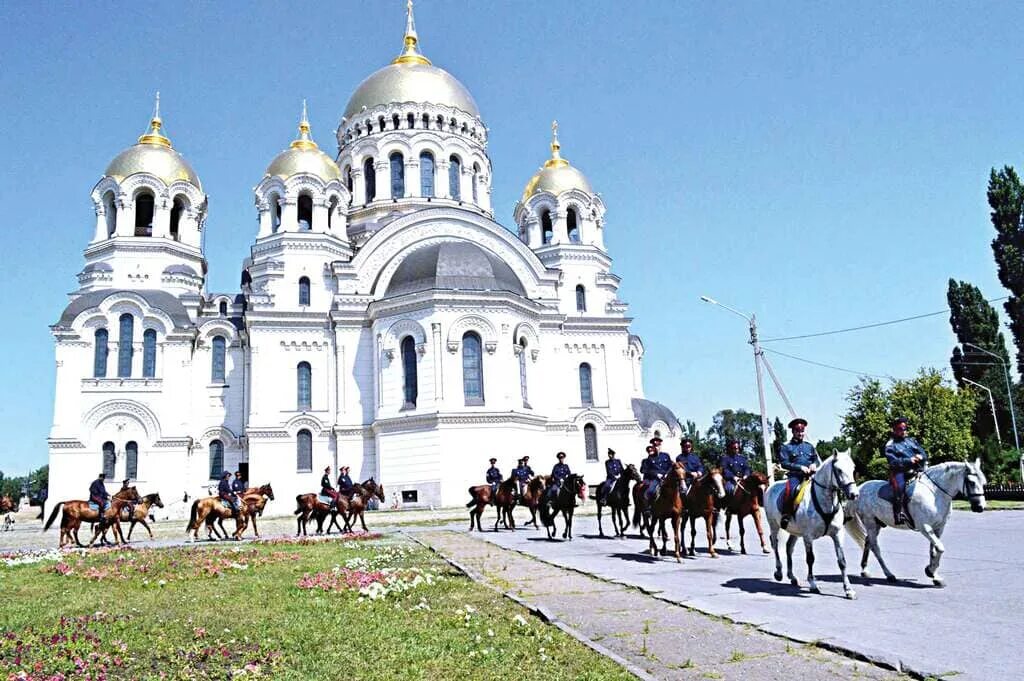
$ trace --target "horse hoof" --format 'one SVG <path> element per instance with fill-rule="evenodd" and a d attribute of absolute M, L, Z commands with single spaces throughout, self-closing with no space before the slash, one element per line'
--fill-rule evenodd
<path fill-rule="evenodd" d="M 775 580 L 781 582 L 783 576 L 781 571 L 778 571 L 773 574 Z"/>
<path fill-rule="evenodd" d="M 941 588 L 945 586 L 945 582 L 943 578 L 939 577 L 934 577 L 933 579 L 933 583 L 936 587 L 940 587 Z"/>
<path fill-rule="evenodd" d="M 849 600 L 856 600 L 857 597 L 855 591 L 851 589 L 845 592 L 845 597 Z"/>
<path fill-rule="evenodd" d="M 865 569 L 861 571 L 860 576 L 865 579 L 867 579 L 871 578 L 871 576 L 870 571 Z"/>
<path fill-rule="evenodd" d="M 810 586 L 810 591 L 816 594 L 821 594 L 821 592 L 820 588 L 816 585 L 811 587 Z"/>
<path fill-rule="evenodd" d="M 712 553 L 711 552 L 710 557 L 715 559 L 719 558 L 719 555 L 716 553 Z"/>
<path fill-rule="evenodd" d="M 770 553 L 769 549 L 762 547 L 762 553 L 764 554 L 768 554 Z"/>
<path fill-rule="evenodd" d="M 894 583 L 898 580 L 897 579 L 895 575 L 890 574 L 886 576 L 886 581 L 890 583 Z"/>
<path fill-rule="evenodd" d="M 934 578 L 934 574 L 930 567 L 931 566 L 927 567 L 926 567 L 924 571 L 926 575 L 930 578 Z"/>
<path fill-rule="evenodd" d="M 794 578 L 790 578 L 790 584 L 793 586 L 798 586 L 799 584 L 798 580 Z"/>

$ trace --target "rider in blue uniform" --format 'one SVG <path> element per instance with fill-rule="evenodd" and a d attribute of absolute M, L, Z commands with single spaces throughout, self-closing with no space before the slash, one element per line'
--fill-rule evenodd
<path fill-rule="evenodd" d="M 913 527 L 913 523 L 907 510 L 906 485 L 907 477 L 915 475 L 927 465 L 927 454 L 921 445 L 913 438 L 907 435 L 908 425 L 907 419 L 901 417 L 894 420 L 892 424 L 892 438 L 884 446 L 884 454 L 889 464 L 890 482 L 893 492 L 893 506 L 894 520 L 897 525 L 906 523 Z"/>
<path fill-rule="evenodd" d="M 690 438 L 685 437 L 680 440 L 681 452 L 676 458 L 676 463 L 682 463 L 686 470 L 686 477 L 684 482 L 684 486 L 680 489 L 681 494 L 685 494 L 691 485 L 697 480 L 704 475 L 705 471 L 703 463 L 700 458 L 693 450 L 693 443 Z"/>
<path fill-rule="evenodd" d="M 563 482 L 571 473 L 569 466 L 563 462 L 567 455 L 563 451 L 556 454 L 558 461 L 554 466 L 551 473 L 551 482 L 548 488 L 547 492 L 549 499 L 553 500 L 561 488 Z"/>
<path fill-rule="evenodd" d="M 499 485 L 503 479 L 500 470 L 495 466 L 497 459 L 492 457 L 489 461 L 491 465 L 486 474 L 486 482 L 490 485 L 492 500 L 496 494 Z"/>
<path fill-rule="evenodd" d="M 524 459 L 519 459 L 517 462 L 517 466 L 513 471 L 512 476 L 516 481 L 517 485 L 516 485 L 518 496 L 521 497 L 532 475 L 531 469 L 525 465 Z"/>
<path fill-rule="evenodd" d="M 331 506 L 336 508 L 339 494 L 332 485 L 330 479 L 331 467 L 327 466 L 324 470 L 324 473 L 321 480 L 321 495 L 327 496 L 331 498 Z"/>
<path fill-rule="evenodd" d="M 599 491 L 599 498 L 605 499 L 612 489 L 616 481 L 621 475 L 624 469 L 621 461 L 616 458 L 616 454 L 614 450 L 610 448 L 607 451 L 608 458 L 605 463 L 606 473 L 606 478 Z"/>
<path fill-rule="evenodd" d="M 96 504 L 101 511 L 105 511 L 110 508 L 110 496 L 105 487 L 105 473 L 101 472 L 96 479 L 91 484 L 89 490 L 89 498 L 91 502 Z"/>
<path fill-rule="evenodd" d="M 218 495 L 220 499 L 227 501 L 232 509 L 236 512 L 240 510 L 240 504 L 234 492 L 232 491 L 229 479 L 230 475 L 230 471 L 224 471 L 218 486 Z"/>
<path fill-rule="evenodd" d="M 738 483 L 751 474 L 752 470 L 748 461 L 741 449 L 740 443 L 735 440 L 729 440 L 727 447 L 727 451 L 721 458 L 719 464 L 722 472 L 726 493 L 732 495 Z"/>
<path fill-rule="evenodd" d="M 241 471 L 236 471 L 234 480 L 232 482 L 232 490 L 237 494 L 243 494 L 247 489 L 246 485 L 246 481 L 242 479 Z"/>
<path fill-rule="evenodd" d="M 337 482 L 339 495 L 351 496 L 353 492 L 354 486 L 349 474 L 350 466 L 342 466 L 339 470 L 339 476 Z"/>
<path fill-rule="evenodd" d="M 783 511 L 780 525 L 783 529 L 787 527 L 794 511 L 793 504 L 797 492 L 801 483 L 812 475 L 821 464 L 820 460 L 813 446 L 804 441 L 805 432 L 807 421 L 801 418 L 794 418 L 788 425 L 792 432 L 792 439 L 781 447 L 779 454 L 779 462 L 781 467 L 787 471 L 787 478 L 786 485 L 783 495 Z"/>
<path fill-rule="evenodd" d="M 661 481 L 673 466 L 672 458 L 667 453 L 660 451 L 662 439 L 658 436 L 651 438 L 648 450 L 649 456 L 644 462 L 647 466 L 647 472 L 645 476 L 646 483 L 645 492 L 648 502 L 653 502 L 659 488 Z"/>

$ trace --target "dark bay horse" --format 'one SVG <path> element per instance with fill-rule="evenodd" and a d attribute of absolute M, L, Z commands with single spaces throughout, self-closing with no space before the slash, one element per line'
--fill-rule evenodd
<path fill-rule="evenodd" d="M 654 534 L 655 525 L 657 525 L 662 539 L 661 554 L 666 553 L 667 535 L 665 527 L 665 521 L 671 519 L 674 539 L 674 552 L 677 562 L 681 562 L 681 524 L 684 514 L 684 505 L 681 493 L 681 486 L 686 474 L 683 464 L 676 462 L 665 476 L 655 497 L 649 508 L 650 518 L 648 527 L 649 541 L 649 550 L 652 557 L 658 554 Z"/>
<path fill-rule="evenodd" d="M 765 492 L 769 484 L 767 476 L 759 472 L 753 472 L 737 483 L 732 495 L 726 497 L 722 505 L 725 511 L 726 547 L 732 551 L 730 536 L 730 527 L 732 516 L 736 516 L 739 527 L 741 553 L 746 554 L 744 538 L 744 519 L 748 514 L 753 517 L 756 530 L 761 544 L 762 552 L 766 554 L 770 552 L 765 543 L 761 519 L 761 509 Z"/>
<path fill-rule="evenodd" d="M 611 514 L 615 536 L 620 538 L 625 537 L 626 531 L 630 524 L 628 512 L 630 501 L 630 482 L 641 482 L 641 477 L 634 464 L 628 464 L 606 495 L 601 494 L 602 485 L 596 497 L 597 515 L 600 536 L 604 537 L 602 522 L 602 509 L 605 505 L 611 510 Z"/>
<path fill-rule="evenodd" d="M 368 532 L 365 520 L 364 513 L 372 498 L 376 497 L 381 502 L 385 501 L 384 487 L 371 478 L 366 481 L 354 485 L 354 491 L 349 503 L 349 514 L 345 517 L 346 523 L 345 532 L 351 532 L 353 528 L 355 519 L 359 520 L 364 532 Z"/>
<path fill-rule="evenodd" d="M 538 512 L 548 480 L 548 476 L 537 476 L 530 479 L 526 486 L 519 503 L 522 506 L 526 507 L 531 512 L 531 520 L 524 524 L 524 526 L 530 524 L 539 529 L 537 521 Z"/>
<path fill-rule="evenodd" d="M 160 497 L 159 493 L 146 494 L 139 503 L 134 506 L 134 511 L 128 508 L 124 508 L 119 520 L 123 522 L 130 522 L 128 541 L 130 541 L 133 530 L 136 524 L 140 524 L 146 529 L 149 534 L 149 538 L 153 540 L 153 534 L 146 520 L 149 515 L 151 507 L 163 508 L 164 506 Z"/>
<path fill-rule="evenodd" d="M 0 497 L 0 514 L 3 514 L 11 512 L 15 510 L 15 505 L 10 496 L 6 495 Z"/>
<path fill-rule="evenodd" d="M 691 530 L 691 540 L 688 555 L 695 556 L 696 521 L 703 516 L 706 525 L 709 553 L 712 558 L 718 558 L 714 548 L 714 540 L 716 508 L 716 500 L 723 499 L 725 495 L 723 479 L 719 468 L 713 468 L 703 476 L 692 483 L 684 498 L 685 513 L 683 519 L 684 530 L 688 519 Z"/>
<path fill-rule="evenodd" d="M 56 503 L 49 518 L 44 526 L 44 531 L 48 530 L 55 520 L 59 511 L 63 508 L 63 513 L 61 517 L 61 529 L 59 543 L 60 548 L 73 541 L 77 546 L 83 547 L 78 536 L 78 532 L 83 522 L 95 523 L 100 520 L 100 511 L 91 509 L 89 501 L 77 500 L 71 500 Z M 112 497 L 111 501 L 118 500 L 129 502 L 137 502 L 141 500 L 136 487 L 132 486 L 125 490 L 120 490 Z"/>
<path fill-rule="evenodd" d="M 247 508 L 247 514 L 253 525 L 255 536 L 259 537 L 258 527 L 256 521 L 256 516 L 261 516 L 268 500 L 274 500 L 272 487 L 269 483 L 258 487 L 248 488 L 239 495 L 241 504 Z M 216 534 L 218 538 L 227 538 L 228 534 L 223 525 L 223 517 L 209 515 L 206 520 L 209 538 L 212 539 L 212 534 Z"/>
<path fill-rule="evenodd" d="M 572 522 L 577 499 L 584 501 L 587 495 L 587 489 L 583 476 L 578 474 L 570 474 L 564 480 L 552 499 L 545 493 L 539 508 L 540 519 L 546 529 L 549 539 L 553 539 L 556 532 L 555 521 L 557 514 L 561 512 L 566 525 L 562 538 L 572 540 Z"/>
<path fill-rule="evenodd" d="M 331 519 L 327 529 L 329 535 L 332 526 L 338 525 L 339 531 L 343 530 L 337 523 L 337 515 L 341 513 L 347 529 L 348 524 L 349 504 L 349 498 L 339 494 L 336 505 L 332 506 L 319 500 L 319 495 L 315 493 L 307 493 L 296 496 L 297 509 L 293 512 L 297 517 L 297 536 L 307 534 L 308 521 L 312 518 L 317 524 L 316 534 L 323 534 L 323 522 L 329 515 Z"/>
<path fill-rule="evenodd" d="M 490 484 L 474 486 L 467 489 L 472 499 L 465 505 L 470 509 L 470 531 L 474 530 L 474 521 L 477 530 L 482 532 L 480 519 L 486 506 L 493 503 L 497 510 L 497 516 L 494 531 L 498 531 L 499 524 L 504 522 L 507 527 L 514 530 L 515 526 L 512 510 L 516 504 L 515 495 L 516 482 L 512 477 L 498 484 L 496 493 L 492 496 Z"/>

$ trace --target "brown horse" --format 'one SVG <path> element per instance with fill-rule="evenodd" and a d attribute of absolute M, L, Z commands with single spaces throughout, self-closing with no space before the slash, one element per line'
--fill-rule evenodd
<path fill-rule="evenodd" d="M 206 521 L 207 517 L 212 515 L 218 518 L 236 518 L 236 529 L 232 537 L 238 542 L 248 523 L 248 514 L 246 506 L 242 503 L 239 511 L 226 507 L 220 498 L 216 496 L 197 498 L 192 505 L 190 515 L 190 520 L 186 527 L 186 534 L 193 531 L 193 541 L 198 541 L 198 531 Z M 212 540 L 212 523 L 207 525 L 208 535 L 208 540 Z"/>
<path fill-rule="evenodd" d="M 695 556 L 696 520 L 703 516 L 706 525 L 709 553 L 712 558 L 718 558 L 714 548 L 714 538 L 716 510 L 716 499 L 723 499 L 725 494 L 722 476 L 719 468 L 714 468 L 691 484 L 684 497 L 685 514 L 683 518 L 683 529 L 689 519 L 691 530 L 691 542 L 688 555 Z"/>
<path fill-rule="evenodd" d="M 544 492 L 549 480 L 548 476 L 537 476 L 529 480 L 519 501 L 520 505 L 525 507 L 531 512 L 531 520 L 524 524 L 524 527 L 531 524 L 538 529 L 537 518 L 538 511 Z"/>
<path fill-rule="evenodd" d="M 307 535 L 308 522 L 311 518 L 317 522 L 316 535 L 323 534 L 323 523 L 329 514 L 331 520 L 327 529 L 328 535 L 332 527 L 338 526 L 339 531 L 345 531 L 337 522 L 337 516 L 341 514 L 347 529 L 350 503 L 348 497 L 339 494 L 336 505 L 332 506 L 319 500 L 319 493 L 307 493 L 296 496 L 297 509 L 293 512 L 297 517 L 297 535 Z"/>
<path fill-rule="evenodd" d="M 364 532 L 369 532 L 365 523 L 364 513 L 371 499 L 375 497 L 381 502 L 385 501 L 384 487 L 378 483 L 372 477 L 366 481 L 354 485 L 354 491 L 349 501 L 349 514 L 346 518 L 346 531 L 352 531 L 355 518 L 359 519 Z"/>
<path fill-rule="evenodd" d="M 649 542 L 649 549 L 651 556 L 658 555 L 654 533 L 655 524 L 657 524 L 662 541 L 661 554 L 666 553 L 667 535 L 665 528 L 665 521 L 671 518 L 674 538 L 674 552 L 677 562 L 681 562 L 681 524 L 684 514 L 684 506 L 680 491 L 686 472 L 683 464 L 676 462 L 663 479 L 656 495 L 650 506 L 650 519 L 648 528 Z"/>
<path fill-rule="evenodd" d="M 149 515 L 151 507 L 163 508 L 164 506 L 160 498 L 159 493 L 146 494 L 139 503 L 135 505 L 133 510 L 127 507 L 123 509 L 122 513 L 119 520 L 123 522 L 130 522 L 130 526 L 128 540 L 130 542 L 133 530 L 136 524 L 140 524 L 146 529 L 149 534 L 149 538 L 153 540 L 153 534 L 146 520 Z"/>
<path fill-rule="evenodd" d="M 604 537 L 602 522 L 602 508 L 606 506 L 610 507 L 615 537 L 624 538 L 630 523 L 628 512 L 630 497 L 630 482 L 640 482 L 641 478 L 634 464 L 629 464 L 617 480 L 613 484 L 609 492 L 605 495 L 601 495 L 601 487 L 596 498 L 597 516 L 599 527 L 599 536 Z"/>
<path fill-rule="evenodd" d="M 730 538 L 730 527 L 732 516 L 736 515 L 739 528 L 741 553 L 746 554 L 744 539 L 744 528 L 743 521 L 745 516 L 749 515 L 753 516 L 754 522 L 760 541 L 762 552 L 766 554 L 770 552 L 766 546 L 761 523 L 761 506 L 763 502 L 764 494 L 769 484 L 767 476 L 759 472 L 753 472 L 737 483 L 732 495 L 727 496 L 724 501 L 725 517 L 726 545 L 728 549 L 732 550 Z"/>
<path fill-rule="evenodd" d="M 44 531 L 48 530 L 56 519 L 58 513 L 63 505 L 63 513 L 61 519 L 61 530 L 59 544 L 61 548 L 73 541 L 77 546 L 83 547 L 78 536 L 78 532 L 83 522 L 96 523 L 100 518 L 100 511 L 91 509 L 89 501 L 73 500 L 56 503 L 48 520 L 44 526 Z M 111 501 L 116 500 L 131 502 L 137 502 L 141 500 L 136 487 L 132 486 L 125 490 L 120 490 L 112 497 Z"/>
<path fill-rule="evenodd" d="M 480 519 L 486 506 L 493 503 L 497 509 L 497 516 L 494 531 L 498 531 L 499 524 L 504 521 L 506 526 L 514 531 L 515 525 L 512 512 L 516 503 L 515 495 L 516 481 L 512 477 L 498 484 L 496 493 L 492 496 L 490 484 L 474 486 L 468 489 L 472 500 L 465 505 L 470 509 L 470 531 L 474 530 L 474 519 L 477 530 L 483 532 L 480 523 Z"/>
<path fill-rule="evenodd" d="M 10 496 L 5 495 L 0 498 L 0 514 L 3 514 L 11 512 L 15 510 L 15 505 Z"/>
<path fill-rule="evenodd" d="M 268 500 L 274 500 L 273 491 L 269 483 L 260 487 L 246 488 L 239 496 L 241 502 L 247 509 L 248 519 L 252 521 L 255 536 L 259 537 L 256 519 L 257 515 L 261 516 Z M 228 534 L 223 525 L 223 517 L 209 515 L 206 519 L 208 538 L 212 539 L 211 533 L 216 535 L 218 539 L 228 539 Z"/>
<path fill-rule="evenodd" d="M 111 506 L 101 514 L 94 526 L 93 535 L 87 546 L 92 547 L 96 540 L 100 537 L 102 546 L 108 544 L 106 537 L 107 530 L 113 528 L 115 542 L 119 544 L 127 544 L 122 532 L 120 521 L 122 513 L 127 513 L 127 507 L 135 503 L 134 501 L 127 501 L 116 497 L 111 499 Z"/>

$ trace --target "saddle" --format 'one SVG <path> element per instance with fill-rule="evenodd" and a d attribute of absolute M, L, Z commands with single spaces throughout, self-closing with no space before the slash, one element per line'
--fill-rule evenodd
<path fill-rule="evenodd" d="M 890 483 L 886 480 L 886 484 L 880 488 L 878 495 L 880 499 L 887 501 L 891 503 L 894 501 L 894 492 Z M 905 486 L 905 492 L 908 500 L 913 496 L 914 486 L 916 483 L 916 475 L 915 477 L 906 481 Z"/>
<path fill-rule="evenodd" d="M 793 508 L 797 508 L 801 503 L 807 491 L 811 484 L 811 479 L 809 478 L 802 482 L 795 495 L 793 504 Z"/>
<path fill-rule="evenodd" d="M 97 512 L 101 511 L 99 506 L 96 502 L 90 501 L 88 504 L 88 506 L 91 511 Z"/>
<path fill-rule="evenodd" d="M 333 500 L 329 495 L 319 494 L 317 497 L 318 502 L 322 503 L 329 506 L 333 505 Z"/>
<path fill-rule="evenodd" d="M 224 508 L 234 513 L 234 507 L 230 501 L 225 499 L 219 499 L 220 503 L 224 506 Z"/>

